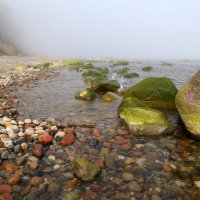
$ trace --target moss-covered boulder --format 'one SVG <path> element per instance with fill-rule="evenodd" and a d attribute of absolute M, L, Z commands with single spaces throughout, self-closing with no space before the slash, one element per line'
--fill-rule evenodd
<path fill-rule="evenodd" d="M 133 135 L 153 136 L 160 135 L 170 133 L 172 132 L 172 127 L 170 123 L 166 117 L 162 112 L 146 107 L 125 107 L 122 109 L 120 109 L 120 118 L 124 120 L 128 126 L 130 131 Z"/>
<path fill-rule="evenodd" d="M 176 97 L 176 105 L 180 115 L 187 129 L 194 135 L 200 139 L 200 69 L 193 77 L 190 81 L 185 84 L 179 91 Z"/>
<path fill-rule="evenodd" d="M 154 68 L 151 66 L 146 66 L 142 68 L 142 72 L 143 71 L 147 72 L 152 70 Z"/>
<path fill-rule="evenodd" d="M 108 92 L 101 97 L 104 101 L 113 101 L 119 99 L 119 96 L 116 94 L 112 92 Z"/>
<path fill-rule="evenodd" d="M 90 69 L 94 68 L 94 67 L 91 61 L 85 61 L 84 63 L 83 61 L 83 65 L 82 68 L 85 69 Z"/>
<path fill-rule="evenodd" d="M 147 106 L 144 102 L 144 101 L 137 99 L 139 98 L 133 97 L 124 97 L 122 101 L 118 108 L 118 113 L 120 116 L 121 111 L 125 109 L 126 108 L 133 107 L 131 108 L 136 107 L 147 107 Z"/>
<path fill-rule="evenodd" d="M 135 97 L 139 99 L 144 101 L 148 106 L 152 108 L 165 109 L 175 109 L 175 97 L 177 93 L 177 89 L 173 83 L 169 78 L 163 77 L 150 77 L 141 81 L 127 90 L 125 92 L 125 97 Z"/>
<path fill-rule="evenodd" d="M 128 72 L 124 74 L 123 77 L 128 79 L 136 77 L 139 77 L 139 74 L 134 72 Z"/>
<path fill-rule="evenodd" d="M 76 176 L 82 180 L 85 181 L 90 181 L 94 179 L 96 175 L 98 175 L 100 172 L 100 167 L 95 163 L 90 162 L 83 158 L 80 158 L 78 157 L 74 159 L 72 163 L 72 167 Z"/>
<path fill-rule="evenodd" d="M 96 98 L 96 94 L 94 92 L 91 88 L 87 88 L 81 91 L 77 92 L 76 91 L 75 98 L 83 100 L 94 100 Z"/>
<path fill-rule="evenodd" d="M 128 61 L 122 60 L 114 60 L 110 62 L 115 66 L 122 65 L 128 65 L 130 63 Z"/>
<path fill-rule="evenodd" d="M 92 80 L 100 79 L 107 80 L 108 78 L 109 71 L 107 67 L 103 68 L 98 68 L 96 67 L 92 69 L 88 69 L 84 70 L 83 74 L 82 72 L 82 76 L 83 78 L 85 83 L 91 83 Z"/>
<path fill-rule="evenodd" d="M 100 79 L 96 79 L 92 81 L 91 82 L 91 88 L 96 92 L 100 94 L 105 94 L 105 93 L 110 91 L 115 92 L 120 88 L 120 84 L 115 80 L 110 80 Z"/>

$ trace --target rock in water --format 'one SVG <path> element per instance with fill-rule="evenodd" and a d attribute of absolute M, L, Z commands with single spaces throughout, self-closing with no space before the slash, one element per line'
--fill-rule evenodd
<path fill-rule="evenodd" d="M 111 92 L 108 92 L 102 96 L 102 99 L 105 101 L 113 101 L 119 98 L 120 97 L 116 94 Z"/>
<path fill-rule="evenodd" d="M 94 179 L 96 175 L 98 175 L 100 171 L 100 167 L 97 164 L 90 162 L 83 158 L 75 158 L 72 163 L 72 167 L 77 177 L 78 177 L 82 180 L 85 181 L 89 181 Z"/>
<path fill-rule="evenodd" d="M 115 92 L 120 88 L 120 84 L 115 80 L 108 80 L 100 79 L 96 79 L 92 81 L 91 84 L 91 88 L 96 92 L 100 94 L 104 94 L 109 91 Z"/>
<path fill-rule="evenodd" d="M 200 69 L 193 77 L 193 78 L 182 87 L 178 93 L 176 97 L 176 105 L 180 115 L 187 129 L 195 136 L 199 138 L 200 138 Z"/>
<path fill-rule="evenodd" d="M 75 94 L 75 98 L 83 100 L 94 100 L 96 98 L 96 94 L 94 92 L 91 88 L 87 88 L 83 90 L 78 92 Z"/>
<path fill-rule="evenodd" d="M 143 135 L 147 136 L 156 135 L 160 135 L 173 132 L 172 131 L 172 127 L 170 123 L 166 117 L 162 112 L 146 107 L 129 107 L 122 109 L 120 113 L 120 117 L 126 122 L 129 128 L 131 133 L 134 135 Z"/>
<path fill-rule="evenodd" d="M 175 97 L 177 93 L 177 89 L 173 83 L 169 78 L 163 77 L 150 77 L 141 81 L 137 84 L 129 88 L 125 93 L 125 97 L 135 97 L 144 101 L 148 106 L 152 108 L 165 109 L 175 109 Z"/>

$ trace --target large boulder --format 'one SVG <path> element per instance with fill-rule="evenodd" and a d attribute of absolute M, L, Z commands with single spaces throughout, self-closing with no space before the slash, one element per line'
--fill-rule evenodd
<path fill-rule="evenodd" d="M 118 114 L 120 115 L 121 112 L 125 109 L 131 107 L 147 107 L 147 106 L 143 101 L 138 99 L 139 98 L 133 97 L 124 97 L 122 101 L 118 108 Z"/>
<path fill-rule="evenodd" d="M 163 77 L 150 77 L 141 81 L 127 90 L 125 92 L 125 97 L 135 97 L 144 101 L 148 106 L 152 108 L 165 109 L 175 109 L 175 97 L 177 93 L 177 89 L 173 83 L 169 78 Z"/>
<path fill-rule="evenodd" d="M 100 172 L 100 167 L 95 163 L 90 162 L 83 158 L 80 158 L 78 157 L 74 159 L 72 163 L 72 167 L 76 176 L 80 178 L 81 180 L 86 181 L 90 181 L 94 179 L 96 175 L 98 175 Z"/>
<path fill-rule="evenodd" d="M 75 98 L 83 100 L 94 100 L 96 98 L 96 94 L 94 92 L 91 88 L 87 88 L 81 91 L 77 92 L 76 91 Z"/>
<path fill-rule="evenodd" d="M 172 127 L 170 123 L 164 114 L 160 111 L 155 110 L 144 106 L 142 107 L 129 107 L 123 106 L 125 107 L 121 107 L 119 114 L 122 119 L 126 122 L 129 128 L 130 132 L 134 135 L 138 135 L 151 136 L 167 134 L 172 132 Z"/>
<path fill-rule="evenodd" d="M 190 81 L 185 84 L 179 91 L 176 97 L 176 105 L 179 112 L 180 116 L 184 123 L 187 129 L 194 135 L 199 138 L 200 138 L 200 69 L 193 77 Z"/>

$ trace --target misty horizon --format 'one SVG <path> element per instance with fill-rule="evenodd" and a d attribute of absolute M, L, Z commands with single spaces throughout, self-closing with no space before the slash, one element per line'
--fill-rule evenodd
<path fill-rule="evenodd" d="M 157 0 L 143 0 L 139 1 L 133 0 L 127 0 L 123 1 L 117 0 L 101 1 L 95 2 L 91 0 L 80 1 L 80 0 L 73 1 L 65 0 L 56 1 L 48 0 L 39 1 L 39 0 L 20 1 L 12 0 L 0 0 L 0 24 L 1 28 L 0 33 L 0 37 L 8 40 L 15 44 L 25 55 L 31 55 L 52 57 L 69 58 L 75 57 L 86 58 L 103 58 L 110 57 L 120 59 L 199 59 L 200 43 L 199 37 L 200 33 L 200 14 L 199 12 L 200 2 L 196 0 L 187 1 L 183 0 L 171 0 L 164 2 Z"/>

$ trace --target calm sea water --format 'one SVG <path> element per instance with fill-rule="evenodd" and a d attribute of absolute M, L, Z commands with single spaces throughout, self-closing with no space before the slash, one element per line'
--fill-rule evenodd
<path fill-rule="evenodd" d="M 52 117 L 62 121 L 74 121 L 79 122 L 83 121 L 88 122 L 93 122 L 97 124 L 101 127 L 112 127 L 117 122 L 117 108 L 121 101 L 121 98 L 114 102 L 104 102 L 99 96 L 94 102 L 87 102 L 80 100 L 76 100 L 74 97 L 74 93 L 89 86 L 82 81 L 81 72 L 72 72 L 62 68 L 58 69 L 59 75 L 48 80 L 41 80 L 28 86 L 24 86 L 14 93 L 19 97 L 19 118 L 47 118 Z M 162 66 L 160 61 L 148 60 L 137 60 L 139 61 L 130 62 L 128 66 L 118 66 L 110 67 L 108 63 L 97 61 L 93 62 L 95 66 L 108 66 L 110 71 L 110 77 L 118 79 L 124 88 L 131 86 L 143 79 L 150 76 L 168 77 L 172 79 L 178 89 L 195 74 L 194 73 L 200 69 L 200 61 L 169 61 L 173 66 Z M 124 67 L 129 67 L 130 72 L 137 72 L 140 76 L 135 78 L 127 79 L 123 79 L 115 75 L 115 71 L 123 68 Z M 153 68 L 151 71 L 147 72 L 142 71 L 143 66 L 152 66 Z"/>

